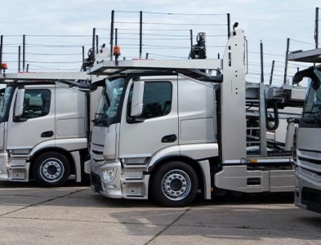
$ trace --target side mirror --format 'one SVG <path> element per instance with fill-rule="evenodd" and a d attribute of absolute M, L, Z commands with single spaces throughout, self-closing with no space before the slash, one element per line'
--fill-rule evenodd
<path fill-rule="evenodd" d="M 25 90 L 23 87 L 22 89 L 18 89 L 16 98 L 14 114 L 15 117 L 19 117 L 22 116 L 23 112 L 24 100 Z"/>
<path fill-rule="evenodd" d="M 292 80 L 292 83 L 295 84 L 299 84 L 303 79 L 303 75 L 301 73 L 297 73 L 297 75 L 296 73 Z"/>
<path fill-rule="evenodd" d="M 132 100 L 131 107 L 131 111 L 130 116 L 132 117 L 136 117 L 141 115 L 143 111 L 143 104 L 144 86 L 144 81 L 135 81 L 133 87 Z"/>

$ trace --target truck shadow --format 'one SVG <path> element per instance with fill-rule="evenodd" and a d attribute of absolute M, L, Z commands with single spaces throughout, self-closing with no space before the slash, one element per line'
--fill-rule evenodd
<path fill-rule="evenodd" d="M 110 199 L 97 194 L 93 194 L 88 186 L 76 184 L 72 182 L 61 188 L 39 188 L 33 183 L 21 183 L 17 184 L 7 183 L 0 185 L 0 217 L 4 219 L 24 219 L 66 222 L 75 222 L 85 225 L 97 225 L 103 229 L 108 230 L 110 226 L 122 227 L 125 234 L 143 237 L 148 236 L 155 240 L 160 236 L 162 244 L 171 244 L 175 238 L 179 239 L 179 243 L 190 243 L 189 238 L 203 239 L 201 243 L 213 244 L 222 242 L 238 242 L 242 240 L 272 243 L 270 239 L 280 239 L 280 243 L 285 242 L 292 244 L 312 241 L 311 245 L 321 240 L 321 216 L 295 207 L 293 203 L 293 194 L 285 193 L 249 195 L 240 196 L 231 194 L 223 197 L 216 197 L 212 200 L 205 202 L 200 194 L 190 206 L 176 208 L 162 207 L 153 201 L 139 200 Z"/>
<path fill-rule="evenodd" d="M 162 244 L 170 244 L 174 237 L 179 237 L 180 244 L 188 244 L 192 238 L 198 237 L 201 244 L 221 244 L 222 240 L 228 244 L 234 242 L 239 243 L 241 240 L 272 243 L 270 239 L 277 239 L 280 243 L 295 244 L 308 244 L 311 240 L 313 245 L 320 241 L 321 237 L 321 215 L 316 214 L 295 207 L 293 203 L 293 195 L 289 194 L 275 194 L 271 195 L 264 195 L 237 197 L 229 196 L 225 197 L 221 197 L 211 201 L 204 201 L 199 197 L 191 206 L 183 208 L 169 208 L 159 207 L 159 211 L 155 210 L 152 205 L 148 205 L 144 210 L 126 210 L 111 212 L 110 216 L 126 227 L 128 234 L 134 234 L 139 236 L 156 234 L 161 237 Z"/>
<path fill-rule="evenodd" d="M 46 196 L 50 197 L 51 202 L 55 197 L 62 200 L 58 205 L 64 205 L 64 200 L 71 199 L 79 199 L 83 201 L 73 203 L 68 203 L 68 206 L 83 206 L 100 207 L 106 206 L 107 207 L 121 208 L 126 207 L 160 207 L 157 203 L 152 200 L 136 200 L 114 199 L 107 198 L 100 195 L 92 193 L 87 183 L 76 183 L 72 180 L 69 180 L 63 187 L 47 188 L 40 187 L 33 181 L 27 183 L 11 182 L 0 182 L 0 196 L 37 196 L 37 197 Z M 237 193 L 228 193 L 227 195 L 214 197 L 210 200 L 204 200 L 200 193 L 189 207 L 208 206 L 216 205 L 219 206 L 229 205 L 262 204 L 285 203 L 292 204 L 294 201 L 294 197 L 292 193 L 277 193 L 255 194 L 245 194 L 241 195 Z M 86 199 L 92 200 L 90 203 L 84 201 Z"/>

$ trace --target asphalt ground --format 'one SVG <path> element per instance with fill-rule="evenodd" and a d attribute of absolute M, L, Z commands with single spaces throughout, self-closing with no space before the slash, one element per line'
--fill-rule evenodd
<path fill-rule="evenodd" d="M 241 197 L 230 195 L 223 197 L 218 197 L 210 201 L 205 201 L 200 197 L 188 207 L 174 208 L 161 207 L 151 201 L 118 200 L 110 199 L 92 193 L 89 187 L 85 185 L 75 184 L 71 181 L 65 187 L 55 188 L 39 188 L 33 183 L 18 183 L 0 182 L 0 245 L 22 244 L 26 245 L 49 244 L 88 244 L 92 245 L 101 244 L 133 244 L 137 245 L 152 244 L 235 244 L 239 245 L 248 244 L 271 244 L 275 245 L 284 244 L 321 244 L 321 215 L 297 208 L 293 204 L 293 194 L 282 194 L 246 195 Z"/>

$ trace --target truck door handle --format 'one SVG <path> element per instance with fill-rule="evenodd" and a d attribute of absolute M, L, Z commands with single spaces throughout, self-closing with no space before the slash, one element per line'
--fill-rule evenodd
<path fill-rule="evenodd" d="M 41 136 L 42 137 L 52 137 L 54 135 L 53 131 L 46 131 L 42 133 Z"/>
<path fill-rule="evenodd" d="M 177 140 L 177 136 L 174 134 L 170 135 L 168 135 L 163 137 L 161 142 L 164 143 L 168 143 L 175 142 Z"/>

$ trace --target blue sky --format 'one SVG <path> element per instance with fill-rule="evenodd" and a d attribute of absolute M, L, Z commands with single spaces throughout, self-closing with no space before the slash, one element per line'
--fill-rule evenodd
<path fill-rule="evenodd" d="M 26 42 L 31 45 L 26 51 L 27 55 L 26 60 L 30 62 L 30 71 L 56 70 L 71 69 L 80 69 L 81 51 L 83 45 L 86 50 L 90 47 L 92 31 L 95 26 L 99 38 L 99 42 L 108 44 L 109 38 L 111 11 L 115 10 L 115 19 L 118 23 L 119 32 L 119 43 L 122 47 L 122 55 L 131 58 L 137 57 L 137 46 L 134 48 L 129 45 L 137 44 L 137 36 L 129 38 L 125 35 L 121 35 L 121 30 L 129 30 L 134 29 L 133 24 L 139 20 L 139 11 L 143 11 L 144 22 L 153 23 L 150 27 L 156 29 L 162 28 L 160 23 L 167 23 L 176 35 L 171 35 L 175 41 L 162 40 L 163 35 L 158 32 L 153 33 L 151 40 L 143 49 L 143 53 L 148 52 L 151 57 L 187 57 L 188 39 L 180 42 L 179 37 L 188 35 L 188 29 L 193 29 L 194 36 L 199 30 L 207 32 L 208 57 L 216 57 L 218 51 L 209 47 L 216 46 L 220 49 L 226 42 L 226 29 L 225 25 L 227 12 L 231 14 L 231 22 L 239 22 L 239 28 L 244 29 L 249 44 L 249 73 L 247 79 L 254 82 L 259 80 L 260 43 L 262 40 L 264 49 L 265 79 L 268 80 L 272 60 L 276 60 L 275 75 L 275 83 L 282 83 L 287 38 L 291 38 L 289 50 L 308 49 L 314 48 L 314 36 L 315 9 L 321 1 L 313 0 L 300 1 L 296 0 L 272 0 L 268 1 L 256 0 L 222 0 L 210 1 L 202 0 L 194 1 L 170 0 L 154 1 L 136 1 L 70 0 L 66 1 L 58 0 L 45 1 L 33 0 L 26 1 L 13 0 L 1 2 L 0 15 L 1 15 L 0 32 L 4 41 L 3 60 L 9 63 L 9 72 L 17 72 L 18 46 L 22 44 L 22 35 L 26 34 Z M 221 32 L 223 37 L 216 33 L 218 38 L 211 37 L 211 32 L 214 28 Z M 288 73 L 294 73 L 298 64 L 290 64 Z M 177 46 L 186 46 L 186 49 L 178 50 Z M 216 29 L 209 24 L 219 24 Z M 176 15 L 168 15 L 164 13 L 176 13 Z M 165 50 L 165 45 L 173 47 Z M 307 63 L 299 67 L 307 67 Z M 145 42 L 149 38 L 146 34 Z M 50 56 L 51 52 L 57 55 Z"/>

